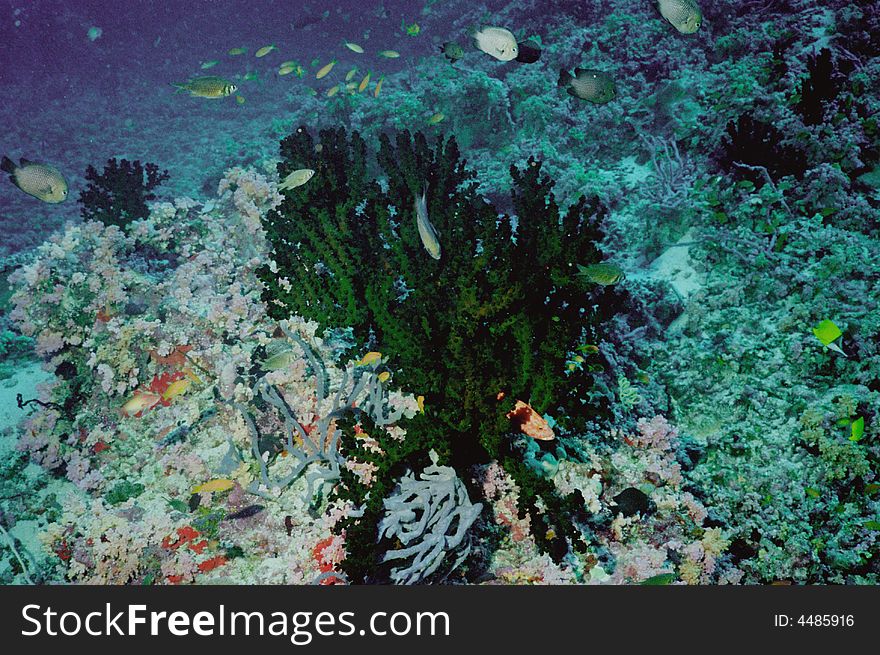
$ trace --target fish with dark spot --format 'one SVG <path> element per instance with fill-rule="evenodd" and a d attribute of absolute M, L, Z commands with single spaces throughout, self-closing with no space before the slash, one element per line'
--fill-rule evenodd
<path fill-rule="evenodd" d="M 225 520 L 235 520 L 248 518 L 256 515 L 264 510 L 264 506 L 257 504 L 246 507 L 225 517 Z"/>
<path fill-rule="evenodd" d="M 522 63 L 535 63 L 540 59 L 542 52 L 541 46 L 535 39 L 530 39 L 518 43 L 518 54 L 515 61 Z"/>

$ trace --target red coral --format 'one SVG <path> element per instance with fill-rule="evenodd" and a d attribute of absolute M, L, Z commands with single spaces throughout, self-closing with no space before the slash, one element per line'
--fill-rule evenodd
<path fill-rule="evenodd" d="M 208 543 L 205 539 L 197 543 L 189 543 L 189 549 L 198 554 L 202 554 L 204 550 L 208 545 Z"/>
<path fill-rule="evenodd" d="M 154 350 L 149 351 L 151 359 L 158 364 L 165 366 L 169 366 L 179 368 L 185 367 L 188 363 L 186 355 L 192 349 L 192 345 L 177 345 L 174 349 L 168 356 L 161 356 Z"/>
<path fill-rule="evenodd" d="M 185 526 L 177 529 L 177 538 L 172 540 L 173 536 L 166 536 L 162 542 L 162 547 L 167 549 L 176 550 L 188 542 L 194 541 L 198 537 L 200 533 L 190 526 Z"/>
<path fill-rule="evenodd" d="M 110 450 L 110 445 L 109 445 L 103 441 L 98 441 L 92 448 L 92 454 L 98 454 L 106 450 Z"/>
<path fill-rule="evenodd" d="M 59 545 L 57 545 L 54 551 L 59 558 L 63 561 L 66 561 L 70 559 L 72 555 L 72 551 L 69 545 L 66 540 L 62 540 Z"/>
<path fill-rule="evenodd" d="M 170 406 L 171 400 L 163 397 L 169 386 L 173 383 L 186 377 L 184 372 L 176 371 L 173 373 L 163 373 L 155 375 L 149 386 L 149 391 L 160 396 L 159 403 L 163 406 Z"/>
<path fill-rule="evenodd" d="M 198 565 L 199 572 L 205 573 L 215 569 L 227 562 L 226 556 L 219 555 L 202 562 Z"/>

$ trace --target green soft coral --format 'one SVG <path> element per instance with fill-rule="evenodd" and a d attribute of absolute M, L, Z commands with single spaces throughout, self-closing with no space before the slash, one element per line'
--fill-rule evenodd
<path fill-rule="evenodd" d="M 587 370 L 566 373 L 567 354 L 586 338 L 595 343 L 600 323 L 611 314 L 618 298 L 616 289 L 595 288 L 575 273 L 576 265 L 599 262 L 600 225 L 606 211 L 597 199 L 580 198 L 562 213 L 552 193 L 553 183 L 533 159 L 522 169 L 511 167 L 513 217 L 504 215 L 479 195 L 475 175 L 464 166 L 455 140 L 438 138 L 432 145 L 421 133 L 381 137 L 377 157 L 380 178 L 375 180 L 365 141 L 356 133 L 328 129 L 320 133 L 320 149 L 303 127 L 282 141 L 279 176 L 307 166 L 317 172 L 309 184 L 287 193 L 284 202 L 264 220 L 274 262 L 260 271 L 271 316 L 279 320 L 293 313 L 318 321 L 323 329 L 351 325 L 360 345 L 381 350 L 401 387 L 425 397 L 425 412 L 408 421 L 406 427 L 426 453 L 430 445 L 460 470 L 494 459 L 509 463 L 509 471 L 531 500 L 524 506 L 536 531 L 546 523 L 575 545 L 582 541 L 572 521 L 549 516 L 569 504 L 525 466 L 512 466 L 521 456 L 512 448 L 511 425 L 505 417 L 517 399 L 530 402 L 536 411 L 553 415 L 562 433 L 575 430 L 601 411 L 583 402 L 593 381 Z M 425 190 L 428 212 L 442 244 L 441 260 L 432 259 L 421 244 L 414 213 L 414 198 Z"/>

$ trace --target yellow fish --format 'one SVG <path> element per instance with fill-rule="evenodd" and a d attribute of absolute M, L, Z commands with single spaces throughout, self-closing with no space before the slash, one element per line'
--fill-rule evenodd
<path fill-rule="evenodd" d="M 185 393 L 193 382 L 189 379 L 181 379 L 175 381 L 170 384 L 162 395 L 162 399 L 166 401 L 172 400 L 174 398 Z"/>
<path fill-rule="evenodd" d="M 281 190 L 292 190 L 307 183 L 314 175 L 315 171 L 311 169 L 298 169 L 287 175 L 283 181 L 279 184 L 278 189 Z"/>
<path fill-rule="evenodd" d="M 295 70 L 296 69 L 292 66 L 283 66 L 279 68 L 278 73 L 279 76 L 284 76 L 294 72 Z"/>
<path fill-rule="evenodd" d="M 290 350 L 286 350 L 271 356 L 264 360 L 261 366 L 265 370 L 271 371 L 280 370 L 287 367 L 298 358 L 297 354 Z"/>
<path fill-rule="evenodd" d="M 217 60 L 210 60 L 212 61 L 207 61 L 201 64 L 201 69 L 209 69 L 217 65 L 220 62 Z"/>
<path fill-rule="evenodd" d="M 294 60 L 283 61 L 279 66 L 280 67 L 289 67 L 294 68 L 299 65 L 297 64 L 299 63 Z"/>
<path fill-rule="evenodd" d="M 382 85 L 384 80 L 384 76 L 382 76 L 378 82 L 375 88 L 374 93 L 374 97 L 378 98 L 381 91 Z"/>
<path fill-rule="evenodd" d="M 400 58 L 400 53 L 396 51 L 392 50 L 383 50 L 378 53 L 378 55 L 387 58 Z"/>
<path fill-rule="evenodd" d="M 431 116 L 427 121 L 429 125 L 437 125 L 445 119 L 445 115 L 441 112 L 438 112 Z"/>
<path fill-rule="evenodd" d="M 341 86 L 337 85 L 332 87 L 326 92 L 326 97 L 332 97 L 336 95 L 339 91 Z"/>
<path fill-rule="evenodd" d="M 607 286 L 615 284 L 625 278 L 625 275 L 621 268 L 611 263 L 599 263 L 584 267 L 578 264 L 578 274 L 582 275 L 592 282 L 603 286 Z"/>
<path fill-rule="evenodd" d="M 345 82 L 348 82 L 352 80 L 355 75 L 357 71 L 357 68 L 353 68 L 346 74 L 345 78 Z"/>
<path fill-rule="evenodd" d="M 137 416 L 153 407 L 160 402 L 161 396 L 152 392 L 137 390 L 129 400 L 122 407 L 122 414 L 128 417 Z"/>
<path fill-rule="evenodd" d="M 234 481 L 227 479 L 215 479 L 195 487 L 192 491 L 194 493 L 205 493 L 220 492 L 228 490 L 234 487 L 235 485 Z"/>
<path fill-rule="evenodd" d="M 261 48 L 256 51 L 255 57 L 260 58 L 264 57 L 278 48 L 274 45 L 269 45 Z"/>
<path fill-rule="evenodd" d="M 363 54 L 364 50 L 361 46 L 355 43 L 347 42 L 346 41 L 345 46 L 352 51 L 359 54 Z"/>
<path fill-rule="evenodd" d="M 363 92 L 367 87 L 370 81 L 371 73 L 368 72 L 364 78 L 363 78 L 358 87 L 358 92 Z"/>
<path fill-rule="evenodd" d="M 316 74 L 316 79 L 321 79 L 329 74 L 336 63 L 336 60 L 333 60 L 327 64 L 320 69 Z"/>
<path fill-rule="evenodd" d="M 380 361 L 382 357 L 382 353 L 375 351 L 370 351 L 360 360 L 355 364 L 358 366 L 367 366 L 371 365 Z"/>
<path fill-rule="evenodd" d="M 34 163 L 26 159 L 20 159 L 20 165 L 16 166 L 12 160 L 4 156 L 0 165 L 0 170 L 9 173 L 9 179 L 20 189 L 27 194 L 50 204 L 56 204 L 64 201 L 68 194 L 68 185 L 65 179 L 58 169 L 50 165 Z"/>
<path fill-rule="evenodd" d="M 422 413 L 424 413 L 424 397 L 423 395 L 419 395 L 416 399 L 418 410 Z"/>
<path fill-rule="evenodd" d="M 386 371 L 384 371 L 377 376 L 379 381 L 383 383 L 387 381 L 391 376 L 390 372 Z"/>
<path fill-rule="evenodd" d="M 237 48 L 233 48 L 228 51 L 228 55 L 232 56 L 236 56 L 244 54 L 247 52 L 247 49 L 242 47 L 235 47 Z"/>
<path fill-rule="evenodd" d="M 185 83 L 172 85 L 178 89 L 177 93 L 184 91 L 189 91 L 191 97 L 198 97 L 214 99 L 226 97 L 232 94 L 237 90 L 237 86 L 223 78 L 212 76 L 194 78 Z"/>

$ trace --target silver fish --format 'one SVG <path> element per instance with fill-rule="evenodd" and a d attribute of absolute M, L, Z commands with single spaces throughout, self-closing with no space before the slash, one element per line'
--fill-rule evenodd
<path fill-rule="evenodd" d="M 416 197 L 415 202 L 415 209 L 418 232 L 423 245 L 428 253 L 433 259 L 438 260 L 441 258 L 441 247 L 436 230 L 429 220 L 426 199 L 426 189 L 420 197 Z"/>

